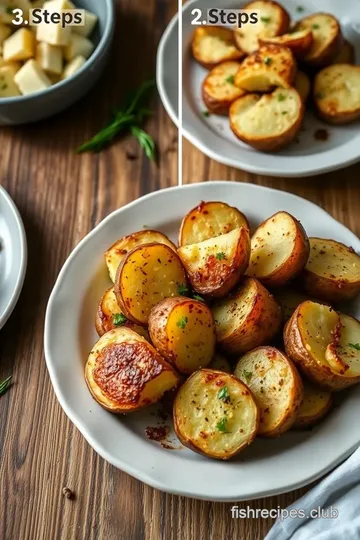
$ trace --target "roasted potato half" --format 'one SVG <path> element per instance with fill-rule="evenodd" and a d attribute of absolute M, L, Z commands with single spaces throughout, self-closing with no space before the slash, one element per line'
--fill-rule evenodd
<path fill-rule="evenodd" d="M 354 362 L 351 371 L 345 359 L 343 348 L 349 350 L 341 339 L 341 335 L 345 336 L 347 331 L 343 329 L 344 320 L 331 307 L 306 300 L 298 307 L 285 327 L 284 332 L 284 340 L 286 353 L 298 366 L 312 382 L 330 390 L 338 391 L 360 382 L 360 360 L 355 353 L 352 358 Z M 359 322 L 351 332 L 354 337 L 358 336 L 360 342 Z M 351 356 L 345 353 L 347 361 Z M 329 357 L 332 353 L 331 363 Z"/>
<path fill-rule="evenodd" d="M 157 231 L 149 230 L 143 230 L 124 237 L 119 240 L 108 249 L 105 254 L 105 259 L 108 269 L 110 278 L 113 283 L 115 282 L 116 273 L 123 258 L 136 247 L 144 244 L 155 243 L 164 244 L 168 246 L 176 252 L 176 246 L 163 234 Z"/>
<path fill-rule="evenodd" d="M 245 94 L 245 92 L 234 85 L 235 78 L 240 66 L 240 62 L 228 61 L 215 66 L 209 73 L 205 79 L 202 86 L 202 94 L 203 100 L 209 112 L 220 115 L 227 115 L 231 104 L 234 100 Z"/>
<path fill-rule="evenodd" d="M 297 69 L 296 62 L 292 53 L 288 48 L 270 44 L 261 46 L 258 51 L 247 57 L 242 63 L 235 77 L 235 85 L 239 88 L 247 92 L 268 92 L 277 87 L 288 89 L 293 85 Z"/>
<path fill-rule="evenodd" d="M 252 443 L 257 433 L 259 422 L 259 415 L 258 408 L 249 390 L 240 380 L 229 374 L 219 371 L 204 369 L 193 374 L 180 389 L 175 400 L 173 412 L 175 431 L 180 441 L 187 447 L 197 452 L 216 459 L 228 460 Z"/>
<path fill-rule="evenodd" d="M 303 121 L 304 113 L 304 106 L 300 96 L 295 89 L 278 89 L 270 94 L 266 94 L 261 96 L 257 94 L 249 94 L 235 101 L 230 108 L 230 125 L 233 132 L 237 138 L 258 150 L 265 152 L 276 152 L 288 145 L 293 141 L 298 133 Z"/>
<path fill-rule="evenodd" d="M 146 244 L 135 248 L 124 257 L 117 271 L 115 282 L 115 295 L 121 310 L 127 318 L 138 324 L 146 326 L 148 322 L 151 309 L 158 303 L 165 298 L 178 296 L 180 287 L 186 284 L 186 278 L 185 271 L 177 254 L 169 246 L 162 244 Z"/>
<path fill-rule="evenodd" d="M 148 332 L 146 328 L 136 324 L 126 318 L 120 309 L 115 294 L 113 287 L 106 291 L 99 304 L 96 316 L 95 327 L 100 337 L 111 330 L 120 327 L 125 327 L 131 329 L 148 340 L 150 340 Z"/>
<path fill-rule="evenodd" d="M 247 24 L 242 27 L 235 30 L 235 39 L 238 47 L 246 53 L 250 54 L 258 50 L 259 46 L 259 40 L 278 36 L 284 34 L 288 31 L 290 23 L 290 17 L 286 10 L 279 4 L 273 1 L 265 0 L 258 0 L 248 3 L 243 9 L 253 12 L 258 12 L 260 18 L 256 24 Z"/>
<path fill-rule="evenodd" d="M 242 227 L 223 235 L 195 244 L 183 246 L 178 249 L 178 253 L 187 273 L 190 282 L 194 290 L 200 294 L 216 297 L 221 297 L 227 294 L 230 290 L 234 288 L 239 281 L 244 275 L 248 266 L 250 257 L 250 238 L 248 230 Z"/>
<path fill-rule="evenodd" d="M 95 345 L 89 356 L 85 369 L 85 377 L 89 390 L 96 401 L 103 407 L 113 413 L 125 413 L 138 410 L 160 400 L 164 393 L 177 385 L 178 378 L 174 370 L 160 355 L 151 344 L 142 337 L 129 328 L 122 327 L 113 330 L 103 335 Z"/>
<path fill-rule="evenodd" d="M 274 347 L 260 347 L 244 355 L 236 366 L 234 374 L 249 387 L 260 410 L 260 421 L 258 435 L 266 437 L 277 437 L 292 427 L 297 417 L 298 411 L 303 399 L 303 387 L 301 379 L 294 365 L 284 354 Z"/>
<path fill-rule="evenodd" d="M 332 370 L 346 377 L 360 378 L 360 323 L 357 319 L 339 312 L 339 322 L 335 332 L 333 341 L 327 347 L 325 354 L 325 358 Z"/>
<path fill-rule="evenodd" d="M 250 231 L 249 223 L 245 215 L 237 209 L 225 203 L 215 202 L 202 202 L 188 213 L 184 218 L 181 225 L 179 237 L 179 246 L 197 244 L 204 241 L 230 232 L 241 227 L 243 227 Z"/>
<path fill-rule="evenodd" d="M 149 332 L 153 344 L 164 358 L 168 361 L 181 373 L 190 374 L 199 369 L 207 367 L 212 360 L 215 350 L 215 326 L 211 310 L 202 302 L 183 297 L 167 298 L 155 306 L 151 311 L 149 319 Z"/>
<path fill-rule="evenodd" d="M 304 268 L 308 260 L 310 247 L 309 240 L 304 229 L 299 221 L 294 217 L 288 213 L 283 211 L 277 213 L 263 222 L 255 232 L 251 240 L 251 257 L 247 275 L 258 278 L 264 285 L 275 287 L 283 286 L 299 274 Z"/>
<path fill-rule="evenodd" d="M 302 284 L 307 293 L 312 296 L 331 303 L 352 298 L 360 292 L 360 256 L 355 253 L 353 249 L 333 240 L 314 238 L 310 238 L 310 254 L 306 265 L 301 277 Z"/>
<path fill-rule="evenodd" d="M 303 59 L 309 66 L 322 67 L 329 65 L 340 51 L 343 41 L 340 25 L 338 21 L 333 15 L 325 13 L 318 13 L 306 17 L 297 23 L 294 31 L 311 30 L 313 35 L 313 43 Z"/>
<path fill-rule="evenodd" d="M 311 28 L 307 28 L 291 33 L 282 35 L 275 37 L 265 37 L 259 39 L 260 45 L 274 44 L 286 47 L 290 49 L 294 55 L 296 57 L 300 59 L 304 57 L 309 50 L 313 43 L 313 34 Z"/>
<path fill-rule="evenodd" d="M 304 104 L 305 103 L 306 103 L 310 95 L 311 91 L 311 83 L 310 79 L 307 74 L 306 74 L 298 69 L 295 79 L 295 83 L 294 84 L 295 88 L 299 94 Z"/>
<path fill-rule="evenodd" d="M 332 64 L 355 64 L 356 59 L 355 50 L 354 46 L 348 41 L 344 40 L 342 45 L 338 54 L 337 54 L 332 62 Z"/>
<path fill-rule="evenodd" d="M 319 423 L 327 414 L 330 410 L 333 404 L 333 398 L 332 393 L 321 388 L 316 387 L 305 381 L 303 382 L 304 390 L 303 400 L 297 414 L 296 420 L 293 425 L 293 429 L 301 429 L 311 427 Z"/>
<path fill-rule="evenodd" d="M 218 26 L 203 26 L 196 29 L 193 36 L 192 45 L 192 50 L 194 58 L 204 67 L 207 69 L 211 69 L 222 62 L 235 60 L 233 61 L 241 60 L 246 54 L 238 48 L 235 42 L 233 31 L 227 28 Z"/>
<path fill-rule="evenodd" d="M 217 352 L 209 365 L 209 369 L 221 371 L 228 373 L 232 373 L 232 371 L 230 363 L 226 358 L 226 357 L 221 354 Z"/>
<path fill-rule="evenodd" d="M 280 328 L 282 320 L 281 309 L 274 298 L 256 279 L 246 278 L 235 291 L 231 293 L 228 297 L 214 303 L 212 310 L 215 322 L 217 341 L 222 349 L 232 355 L 243 354 L 271 340 L 276 334 Z"/>
<path fill-rule="evenodd" d="M 319 116 L 324 120 L 332 124 L 346 124 L 351 122 L 360 118 L 360 66 L 356 66 L 348 64 L 332 65 L 324 69 L 316 75 L 314 85 L 314 101 Z"/>

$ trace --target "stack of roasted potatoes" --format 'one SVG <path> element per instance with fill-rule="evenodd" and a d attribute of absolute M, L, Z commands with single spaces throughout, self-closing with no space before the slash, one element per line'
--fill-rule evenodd
<path fill-rule="evenodd" d="M 206 115 L 212 114 L 229 116 L 231 129 L 237 138 L 258 150 L 266 152 L 278 151 L 291 143 L 297 136 L 302 125 L 306 108 L 313 105 L 319 117 L 330 124 L 344 124 L 360 118 L 360 67 L 355 65 L 355 53 L 353 45 L 343 38 L 339 22 L 333 15 L 326 13 L 315 13 L 293 23 L 283 5 L 271 0 L 255 0 L 246 5 L 243 9 L 260 14 L 257 24 L 248 23 L 234 30 L 229 28 L 212 26 L 203 26 L 196 29 L 193 36 L 192 47 L 193 56 L 202 66 L 209 70 L 202 85 L 202 96 L 207 109 Z"/>
<path fill-rule="evenodd" d="M 106 251 L 105 259 L 112 285 L 100 301 L 96 317 L 96 329 L 100 338 L 93 348 L 86 364 L 85 375 L 90 392 L 99 404 L 113 413 L 126 413 L 139 410 L 172 395 L 175 433 L 185 446 L 212 458 L 229 459 L 251 443 L 256 436 L 277 437 L 289 429 L 314 426 L 332 409 L 333 393 L 360 382 L 360 322 L 337 309 L 339 302 L 353 298 L 360 293 L 360 258 L 353 249 L 331 239 L 309 238 L 300 222 L 286 211 L 280 211 L 267 219 L 252 233 L 245 214 L 223 202 L 202 202 L 185 216 L 180 229 L 178 247 L 160 231 L 143 230 L 122 238 Z"/>

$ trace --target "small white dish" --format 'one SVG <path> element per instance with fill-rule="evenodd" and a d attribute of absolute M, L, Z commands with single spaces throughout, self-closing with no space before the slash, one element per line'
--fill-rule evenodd
<path fill-rule="evenodd" d="M 342 403 L 317 427 L 310 431 L 288 433 L 276 440 L 258 440 L 231 462 L 221 462 L 205 458 L 185 448 L 172 436 L 172 450 L 162 449 L 158 443 L 145 439 L 145 428 L 158 425 L 159 420 L 152 415 L 154 408 L 123 416 L 116 416 L 104 410 L 92 399 L 84 380 L 84 368 L 89 352 L 98 338 L 94 326 L 95 313 L 100 298 L 106 289 L 111 286 L 104 260 L 104 251 L 120 237 L 146 227 L 163 231 L 175 242 L 182 217 L 201 200 L 222 200 L 238 207 L 249 217 L 252 227 L 279 210 L 286 210 L 301 220 L 309 235 L 333 238 L 353 247 L 360 253 L 360 241 L 357 237 L 318 206 L 288 193 L 248 184 L 229 182 L 210 182 L 162 190 L 144 197 L 114 212 L 95 228 L 74 250 L 61 271 L 48 304 L 45 326 L 45 355 L 52 383 L 61 406 L 90 444 L 105 460 L 140 480 L 162 491 L 206 500 L 233 501 L 247 500 L 281 493 L 301 487 L 319 478 L 346 458 L 360 444 L 360 431 L 356 429 L 360 404 L 360 386 L 344 393 Z M 360 298 L 350 306 L 351 314 L 360 317 Z"/>
<path fill-rule="evenodd" d="M 14 203 L 9 195 L 4 188 L 0 187 L 0 329 L 4 326 L 15 307 L 21 292 L 25 276 L 27 263 L 27 247 L 25 231 L 21 217 Z"/>
<path fill-rule="evenodd" d="M 360 122 L 344 126 L 331 126 L 317 119 L 313 113 L 306 114 L 303 130 L 299 134 L 298 143 L 294 142 L 291 146 L 276 154 L 267 154 L 257 151 L 238 140 L 232 132 L 227 118 L 214 115 L 205 118 L 203 113 L 206 108 L 201 98 L 201 85 L 206 75 L 207 71 L 193 60 L 190 51 L 191 36 L 196 27 L 190 24 L 194 16 L 190 14 L 195 7 L 206 13 L 208 9 L 219 6 L 219 0 L 191 0 L 183 6 L 183 128 L 185 137 L 207 156 L 221 163 L 253 173 L 283 177 L 303 177 L 320 174 L 345 167 L 360 160 Z M 175 16 L 164 33 L 159 46 L 157 61 L 157 82 L 160 95 L 164 106 L 174 123 L 178 126 L 178 16 Z M 344 36 L 355 46 L 357 59 L 360 60 L 360 35 L 353 27 L 353 15 L 358 12 L 359 4 L 358 0 L 319 0 L 315 3 L 308 0 L 288 0 L 282 2 L 294 21 L 312 13 L 324 11 L 333 14 L 340 20 Z M 222 0 L 221 8 L 239 9 L 248 2 L 234 2 L 234 0 Z M 325 141 L 315 139 L 315 132 L 320 129 L 325 129 L 329 138 Z M 303 9 L 300 13 L 299 6 Z"/>

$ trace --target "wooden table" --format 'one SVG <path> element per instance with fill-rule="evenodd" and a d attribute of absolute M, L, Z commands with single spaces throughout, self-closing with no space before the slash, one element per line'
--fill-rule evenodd
<path fill-rule="evenodd" d="M 56 400 L 46 369 L 43 351 L 44 314 L 48 298 L 60 268 L 75 245 L 109 212 L 142 195 L 177 183 L 177 132 L 158 101 L 154 119 L 147 126 L 158 142 L 160 158 L 158 168 L 144 159 L 133 139 L 123 139 L 101 155 L 76 156 L 74 149 L 106 121 L 114 105 L 120 103 L 128 90 L 153 73 L 156 48 L 160 35 L 176 8 L 176 0 L 118 0 L 118 30 L 113 56 L 116 70 L 108 69 L 100 83 L 82 102 L 58 117 L 34 126 L 0 129 L 0 171 L 2 183 L 14 199 L 24 219 L 29 245 L 29 262 L 25 286 L 16 310 L 1 333 L 0 348 L 0 380 L 13 373 L 14 385 L 0 401 L 0 457 L 1 461 L 0 538 L 6 540 L 98 539 L 103 540 L 199 540 L 262 539 L 271 525 L 272 519 L 231 520 L 230 505 L 201 502 L 164 494 L 142 484 L 104 462 L 90 447 L 66 417 Z M 306 180 L 277 180 L 239 172 L 210 161 L 189 144 L 184 143 L 184 180 L 200 181 L 220 179 L 238 180 L 272 186 L 299 194 L 319 204 L 356 233 L 360 234 L 359 203 L 360 197 L 359 166 L 319 178 Z M 253 508 L 285 507 L 305 491 L 301 490 L 289 494 L 248 504 Z M 69 487 L 75 494 L 74 500 L 63 497 L 63 487 Z"/>

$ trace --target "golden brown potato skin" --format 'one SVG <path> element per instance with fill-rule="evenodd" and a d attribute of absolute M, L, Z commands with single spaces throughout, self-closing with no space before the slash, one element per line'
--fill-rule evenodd
<path fill-rule="evenodd" d="M 281 308 L 278 304 L 273 296 L 263 287 L 259 281 L 253 278 L 246 278 L 237 289 L 230 294 L 225 300 L 230 307 L 238 295 L 243 294 L 243 292 L 251 286 L 255 287 L 256 292 L 251 300 L 251 312 L 245 319 L 241 325 L 236 327 L 233 331 L 224 337 L 219 337 L 218 327 L 216 326 L 218 343 L 222 349 L 232 355 L 244 354 L 264 344 L 272 339 L 280 329 L 282 321 L 282 315 Z M 213 313 L 216 324 L 216 310 L 217 302 L 213 307 Z M 236 314 L 236 306 L 233 310 L 234 318 Z"/>
<path fill-rule="evenodd" d="M 238 48 L 235 40 L 233 31 L 227 28 L 220 26 L 207 26 L 198 28 L 194 32 L 192 42 L 192 50 L 194 58 L 205 68 L 209 70 L 213 68 L 220 63 L 224 61 L 237 60 L 241 60 L 246 54 Z M 203 36 L 207 34 L 217 36 L 228 44 L 235 47 L 236 50 L 231 53 L 227 54 L 218 61 L 209 61 L 204 58 L 200 44 Z"/>
<path fill-rule="evenodd" d="M 326 47 L 318 51 L 319 52 L 310 50 L 304 59 L 309 66 L 315 68 L 324 67 L 330 64 L 339 52 L 343 43 L 343 38 L 339 22 L 332 16 L 333 20 L 332 24 L 333 26 L 332 30 L 333 34 Z M 311 26 L 313 19 L 316 24 L 316 16 L 327 16 L 330 14 L 322 13 L 316 13 L 305 18 L 298 22 L 295 28 L 295 31 L 302 29 L 309 28 L 309 24 Z"/>
<path fill-rule="evenodd" d="M 327 365 L 321 364 L 311 357 L 303 341 L 298 325 L 299 318 L 302 318 L 301 309 L 302 303 L 295 311 L 291 318 L 285 326 L 284 331 L 284 341 L 286 353 L 289 357 L 306 376 L 309 380 L 318 385 L 331 391 L 339 391 L 354 385 L 360 382 L 360 377 L 355 377 L 347 378 L 333 372 Z"/>
<path fill-rule="evenodd" d="M 311 46 L 313 42 L 313 36 L 310 30 L 302 36 L 297 37 L 292 34 L 288 34 L 280 36 L 273 38 L 260 38 L 259 41 L 260 45 L 275 44 L 281 45 L 289 48 L 293 53 L 296 57 L 300 59 L 304 57 Z"/>

